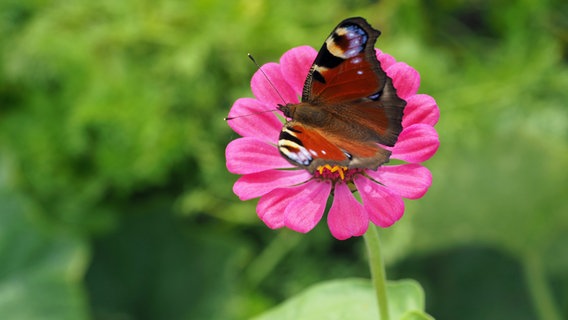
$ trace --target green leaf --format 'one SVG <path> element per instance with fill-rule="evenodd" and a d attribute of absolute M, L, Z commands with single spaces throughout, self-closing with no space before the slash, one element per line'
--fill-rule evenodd
<path fill-rule="evenodd" d="M 410 311 L 406 313 L 399 319 L 404 320 L 424 320 L 424 319 L 428 320 L 432 320 L 435 319 L 431 316 L 421 311 Z"/>
<path fill-rule="evenodd" d="M 271 310 L 259 316 L 254 320 L 311 319 L 379 319 L 374 290 L 369 280 L 363 279 L 345 279 L 325 282 L 315 285 Z M 387 289 L 391 319 L 403 319 L 407 320 L 422 319 L 433 319 L 424 312 L 424 293 L 420 285 L 414 279 L 388 282 Z"/>
<path fill-rule="evenodd" d="M 29 219 L 29 207 L 25 205 L 25 199 L 18 198 L 13 194 L 7 194 L 0 191 L 0 312 L 2 319 L 48 319 L 61 320 L 70 319 L 75 320 L 88 318 L 85 294 L 81 282 L 87 259 L 87 252 L 84 243 L 76 237 L 43 229 L 39 227 Z"/>
<path fill-rule="evenodd" d="M 248 302 L 243 300 L 240 294 L 238 283 L 241 260 L 246 254 L 244 248 L 231 233 L 203 226 L 199 228 L 188 227 L 169 212 L 167 205 L 160 203 L 153 204 L 146 202 L 139 208 L 132 208 L 130 213 L 124 216 L 120 225 L 120 229 L 96 242 L 94 247 L 93 262 L 86 276 L 86 284 L 91 296 L 91 307 L 96 318 L 104 319 L 126 317 L 133 319 L 229 319 L 247 312 Z"/>

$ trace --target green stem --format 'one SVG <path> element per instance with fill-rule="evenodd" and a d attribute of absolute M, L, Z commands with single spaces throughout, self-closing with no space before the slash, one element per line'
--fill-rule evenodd
<path fill-rule="evenodd" d="M 299 242 L 302 238 L 297 233 L 284 230 L 282 230 L 250 265 L 247 270 L 248 283 L 255 288 L 278 264 Z"/>
<path fill-rule="evenodd" d="M 542 264 L 542 261 L 538 254 L 532 252 L 526 254 L 524 258 L 524 269 L 525 277 L 535 309 L 539 319 L 552 320 L 560 320 L 561 318 L 560 313 L 556 306 L 549 286 L 547 282 L 544 268 Z"/>
<path fill-rule="evenodd" d="M 365 241 L 368 253 L 370 270 L 371 272 L 372 282 L 375 289 L 377 301 L 379 309 L 380 319 L 383 320 L 390 320 L 387 298 L 386 285 L 386 274 L 383 259 L 381 255 L 381 250 L 378 232 L 376 226 L 371 224 L 364 236 Z"/>

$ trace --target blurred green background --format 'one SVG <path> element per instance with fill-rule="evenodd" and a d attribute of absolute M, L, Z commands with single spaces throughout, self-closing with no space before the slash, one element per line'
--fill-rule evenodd
<path fill-rule="evenodd" d="M 554 313 L 568 316 L 568 5 L 564 0 L 480 1 L 439 0 L 431 1 L 311 0 L 272 1 L 254 0 L 79 1 L 1 0 L 0 13 L 0 319 L 244 319 L 259 314 L 315 283 L 334 278 L 369 277 L 362 239 L 334 240 L 323 223 L 307 235 L 269 229 L 255 216 L 256 201 L 240 202 L 230 190 L 236 178 L 225 170 L 224 147 L 237 136 L 222 120 L 237 97 L 251 96 L 249 82 L 255 69 L 245 55 L 251 51 L 260 62 L 276 61 L 290 47 L 307 44 L 318 48 L 334 26 L 345 17 L 361 15 L 383 32 L 376 46 L 421 72 L 421 92 L 434 96 L 441 108 L 441 119 L 437 127 L 441 142 L 438 154 L 427 163 L 435 179 L 429 193 L 420 201 L 408 201 L 404 218 L 393 227 L 382 231 L 390 279 L 415 278 L 425 287 L 427 312 L 440 319 L 554 319 Z"/>

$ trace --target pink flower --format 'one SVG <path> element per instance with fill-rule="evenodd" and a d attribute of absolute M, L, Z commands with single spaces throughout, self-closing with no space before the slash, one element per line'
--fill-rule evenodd
<path fill-rule="evenodd" d="M 419 73 L 409 66 L 376 49 L 381 66 L 391 78 L 399 96 L 407 101 L 402 122 L 404 128 L 392 150 L 391 159 L 399 159 L 406 163 L 395 165 L 384 165 L 375 170 L 349 169 L 342 179 L 330 172 L 321 174 L 317 171 L 313 174 L 292 165 L 280 155 L 276 145 L 283 123 L 274 113 L 259 113 L 268 110 L 273 110 L 283 101 L 259 71 L 252 76 L 251 87 L 255 98 L 243 98 L 236 100 L 228 116 L 253 115 L 234 119 L 228 122 L 231 128 L 243 137 L 229 143 L 226 149 L 227 168 L 232 173 L 242 175 L 234 185 L 233 191 L 242 201 L 260 197 L 257 207 L 257 214 L 271 229 L 287 227 L 298 232 L 307 232 L 314 228 L 324 214 L 328 198 L 333 192 L 333 202 L 327 214 L 328 226 L 333 236 L 341 240 L 365 234 L 370 221 L 379 227 L 388 227 L 401 218 L 404 211 L 403 198 L 416 199 L 424 196 L 432 181 L 430 170 L 420 164 L 433 156 L 439 145 L 439 139 L 434 127 L 439 117 L 439 109 L 434 99 L 427 95 L 417 93 L 420 81 Z M 298 103 L 307 74 L 317 54 L 316 50 L 307 46 L 290 49 L 282 56 L 279 63 L 269 63 L 261 67 L 287 102 Z M 360 194 L 361 202 L 356 199 L 349 188 L 354 185 Z"/>

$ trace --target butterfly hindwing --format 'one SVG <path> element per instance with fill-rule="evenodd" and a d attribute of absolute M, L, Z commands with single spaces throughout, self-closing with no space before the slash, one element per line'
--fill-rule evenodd
<path fill-rule="evenodd" d="M 278 147 L 282 155 L 295 164 L 305 168 L 311 172 L 319 167 L 327 164 L 345 167 L 353 166 L 360 167 L 373 167 L 377 158 L 381 159 L 383 163 L 387 161 L 391 153 L 375 144 L 364 141 L 355 141 L 344 136 L 340 135 L 332 135 L 317 128 L 310 128 L 298 122 L 291 121 L 286 124 L 281 132 Z"/>
<path fill-rule="evenodd" d="M 333 163 L 341 163 L 349 160 L 347 155 L 337 146 L 331 142 L 325 137 L 318 130 L 306 127 L 302 123 L 291 121 L 284 125 L 279 138 L 278 146 L 280 151 L 283 155 L 297 164 L 308 167 L 313 163 L 315 159 L 324 158 Z"/>

